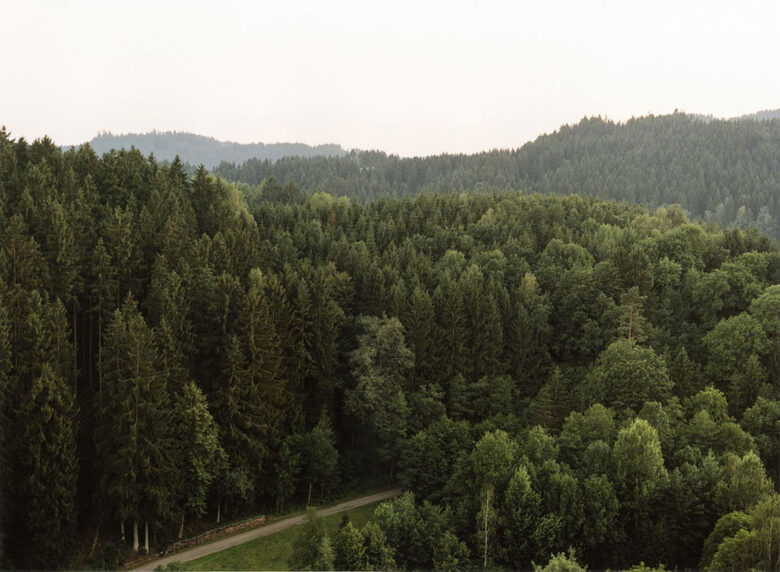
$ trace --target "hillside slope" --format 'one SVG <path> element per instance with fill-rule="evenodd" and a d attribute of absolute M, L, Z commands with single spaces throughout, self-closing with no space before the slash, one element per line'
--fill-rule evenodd
<path fill-rule="evenodd" d="M 444 155 L 421 158 L 401 158 L 374 151 L 351 152 L 340 158 L 284 159 L 273 164 L 267 161 L 251 160 L 239 166 L 222 164 L 214 172 L 228 179 L 257 185 L 266 177 L 275 176 L 282 185 L 293 180 L 309 192 L 323 191 L 364 201 L 383 196 L 413 196 L 420 192 L 459 192 L 477 189 L 516 189 L 557 194 L 579 193 L 642 204 L 650 208 L 679 203 L 690 213 L 691 218 L 744 228 L 751 225 L 775 237 L 780 237 L 780 120 L 703 120 L 694 116 L 677 114 L 641 117 L 620 124 L 600 118 L 587 118 L 572 126 L 566 126 L 514 150 L 496 150 L 473 155 Z"/>
<path fill-rule="evenodd" d="M 202 164 L 210 169 L 223 161 L 240 163 L 255 158 L 275 161 L 283 157 L 341 156 L 346 153 L 338 144 L 309 145 L 301 143 L 252 143 L 246 144 L 223 141 L 210 137 L 182 132 L 153 132 L 140 134 L 134 133 L 116 135 L 106 132 L 101 133 L 89 141 L 90 146 L 100 155 L 113 149 L 136 147 L 145 155 L 153 153 L 158 160 L 173 160 L 178 153 L 182 162 L 194 165 Z"/>

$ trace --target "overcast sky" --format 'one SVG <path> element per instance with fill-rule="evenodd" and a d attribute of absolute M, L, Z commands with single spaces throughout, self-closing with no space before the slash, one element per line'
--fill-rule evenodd
<path fill-rule="evenodd" d="M 15 137 L 35 138 L 47 134 L 60 144 L 75 144 L 92 138 L 100 129 L 118 133 L 157 130 L 189 131 L 232 141 L 339 143 L 346 147 L 374 148 L 404 155 L 465 152 L 516 146 L 588 114 L 620 120 L 649 113 L 664 114 L 676 109 L 727 117 L 780 106 L 780 1 L 548 1 L 412 1 L 322 0 L 309 2 L 81 1 L 0 0 L 0 120 Z"/>

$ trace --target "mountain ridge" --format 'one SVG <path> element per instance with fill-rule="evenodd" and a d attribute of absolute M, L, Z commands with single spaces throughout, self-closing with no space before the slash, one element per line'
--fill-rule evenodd
<path fill-rule="evenodd" d="M 100 155 L 114 149 L 135 147 L 145 155 L 154 154 L 158 160 L 171 161 L 178 155 L 183 162 L 195 165 L 202 164 L 208 168 L 213 168 L 224 161 L 229 163 L 242 162 L 255 158 L 275 161 L 283 157 L 342 156 L 347 152 L 339 145 L 332 143 L 313 145 L 297 142 L 288 142 L 266 143 L 261 142 L 247 143 L 220 140 L 213 137 L 187 132 L 153 130 L 145 133 L 134 133 L 114 134 L 109 131 L 101 131 L 87 143 Z"/>

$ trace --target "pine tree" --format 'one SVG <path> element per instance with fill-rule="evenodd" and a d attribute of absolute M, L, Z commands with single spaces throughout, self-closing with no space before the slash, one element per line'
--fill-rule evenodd
<path fill-rule="evenodd" d="M 30 393 L 26 396 L 20 417 L 24 422 L 20 463 L 21 469 L 19 489 L 15 501 L 22 516 L 14 533 L 20 542 L 14 544 L 19 553 L 15 561 L 18 567 L 51 568 L 62 566 L 72 551 L 72 540 L 75 532 L 76 500 L 76 486 L 78 471 L 76 448 L 77 421 L 72 391 L 48 364 L 44 364 L 40 377 L 35 380 Z"/>
<path fill-rule="evenodd" d="M 129 295 L 121 309 L 116 311 L 106 333 L 105 353 L 101 375 L 105 388 L 102 411 L 96 434 L 97 449 L 103 468 L 99 489 L 104 504 L 121 523 L 132 518 L 134 534 L 133 549 L 139 549 L 138 526 L 142 521 L 145 526 L 145 548 L 148 552 L 148 522 L 171 517 L 174 511 L 173 489 L 175 484 L 171 473 L 173 466 L 169 404 L 164 375 L 159 369 L 154 335 L 139 312 L 135 300 Z"/>
<path fill-rule="evenodd" d="M 269 453 L 269 445 L 265 438 L 269 430 L 264 414 L 265 408 L 259 388 L 251 383 L 247 370 L 246 358 L 237 336 L 233 335 L 228 338 L 225 349 L 225 361 L 224 370 L 217 388 L 211 397 L 214 416 L 222 430 L 221 435 L 221 443 L 226 453 L 228 472 L 223 475 L 221 486 L 226 501 L 235 502 L 245 500 L 254 492 L 256 477 Z M 250 479 L 247 485 L 243 479 Z"/>
<path fill-rule="evenodd" d="M 535 402 L 536 422 L 542 426 L 549 429 L 560 429 L 566 416 L 571 411 L 571 404 L 569 395 L 561 375 L 560 368 L 556 367 L 551 377 L 540 390 L 536 397 Z"/>
<path fill-rule="evenodd" d="M 15 385 L 15 381 L 11 381 L 11 350 L 9 336 L 9 327 L 6 308 L 3 296 L 5 289 L 5 284 L 0 274 L 0 402 L 2 406 L 0 410 L 0 483 L 4 483 L 4 486 L 0 486 L 0 566 L 5 566 L 5 549 L 9 520 L 9 505 L 11 498 L 9 487 L 10 469 L 10 454 L 8 441 L 11 418 L 7 417 L 6 407 L 8 407 L 9 389 Z M 2 139 L 3 131 L 0 131 L 0 142 Z"/>
<path fill-rule="evenodd" d="M 645 332 L 645 319 L 643 315 L 643 307 L 646 297 L 640 295 L 638 287 L 634 286 L 621 296 L 621 303 L 620 308 L 622 313 L 620 327 L 620 334 L 630 342 L 640 343 L 644 341 L 646 337 Z"/>
<path fill-rule="evenodd" d="M 247 391 L 257 396 L 256 404 L 262 407 L 259 411 L 263 421 L 261 425 L 255 426 L 263 432 L 256 436 L 266 450 L 274 448 L 282 437 L 282 428 L 288 407 L 289 396 L 286 392 L 287 383 L 283 377 L 280 342 L 272 321 L 271 312 L 265 294 L 266 279 L 258 269 L 253 269 L 249 278 L 250 283 L 241 317 L 241 336 L 246 352 L 245 381 L 248 385 Z M 266 478 L 269 468 L 263 466 L 263 459 L 256 459 L 261 462 L 254 466 L 254 473 Z"/>
<path fill-rule="evenodd" d="M 407 311 L 402 320 L 406 331 L 406 337 L 409 348 L 413 351 L 415 356 L 414 379 L 414 386 L 418 387 L 433 377 L 434 359 L 434 344 L 432 338 L 435 322 L 435 316 L 433 302 L 426 290 L 418 286 L 413 290 Z"/>
<path fill-rule="evenodd" d="M 208 408 L 205 396 L 193 382 L 189 381 L 175 398 L 173 420 L 174 445 L 176 452 L 176 472 L 179 481 L 177 485 L 178 492 L 177 503 L 181 512 L 181 519 L 178 537 L 182 537 L 187 512 L 198 518 L 205 513 L 207 496 L 225 454 L 219 444 L 216 426 Z"/>

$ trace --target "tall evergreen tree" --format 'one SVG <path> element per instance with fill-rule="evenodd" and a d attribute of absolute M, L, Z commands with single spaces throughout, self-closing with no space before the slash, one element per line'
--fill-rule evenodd
<path fill-rule="evenodd" d="M 21 435 L 24 444 L 20 449 L 20 474 L 16 475 L 19 481 L 14 500 L 18 518 L 12 530 L 13 538 L 8 548 L 13 547 L 11 556 L 18 567 L 49 568 L 60 567 L 68 561 L 75 532 L 76 504 L 76 485 L 78 470 L 76 447 L 77 421 L 72 389 L 45 363 L 41 375 L 34 382 L 20 413 L 24 425 Z"/>
<path fill-rule="evenodd" d="M 96 445 L 102 461 L 102 472 L 99 490 L 104 506 L 110 511 L 109 518 L 133 522 L 133 549 L 139 550 L 138 526 L 143 522 L 145 535 L 144 546 L 148 552 L 149 546 L 148 523 L 172 517 L 174 508 L 172 467 L 171 416 L 164 375 L 159 369 L 157 350 L 153 332 L 142 317 L 133 298 L 129 295 L 121 309 L 116 311 L 107 329 L 103 365 L 101 374 L 105 387 L 101 417 L 96 430 Z"/>

